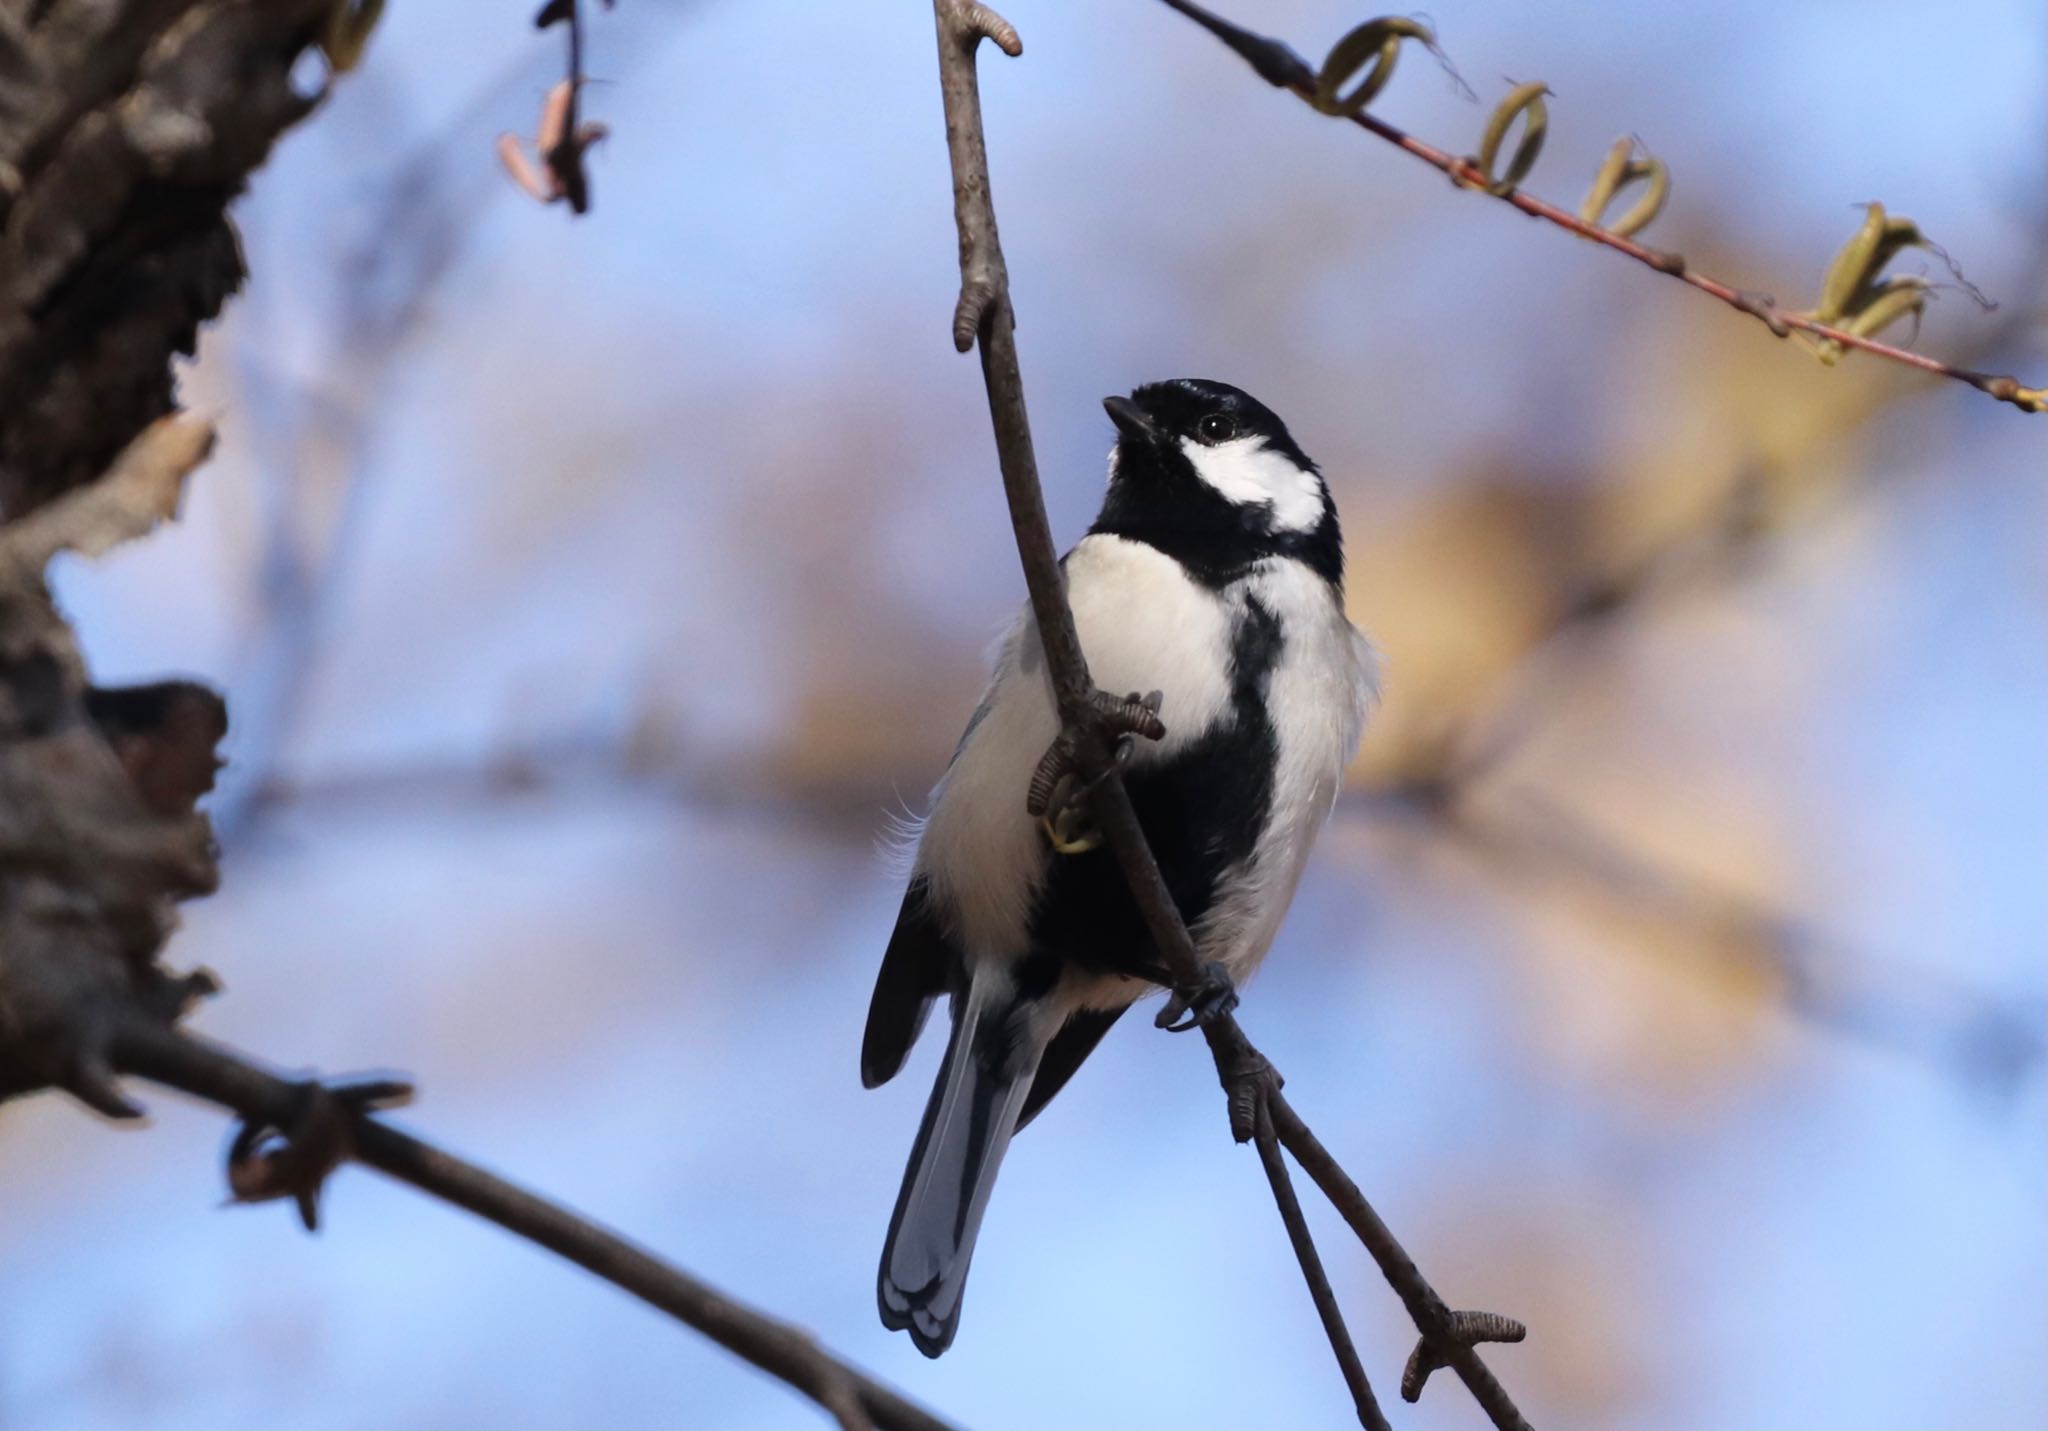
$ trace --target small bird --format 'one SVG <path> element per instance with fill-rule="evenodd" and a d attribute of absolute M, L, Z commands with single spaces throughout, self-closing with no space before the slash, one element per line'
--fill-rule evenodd
<path fill-rule="evenodd" d="M 1165 737 L 1129 749 L 1123 779 L 1166 884 L 1227 1006 L 1273 942 L 1376 695 L 1375 654 L 1344 614 L 1340 525 L 1325 481 L 1274 413 L 1242 390 L 1214 381 L 1178 378 L 1104 400 L 1117 431 L 1104 506 L 1088 533 L 1062 560 L 1067 593 L 1092 678 L 1105 691 L 1159 692 Z M 1131 1003 L 1160 986 L 1161 963 L 1113 853 L 1094 839 L 1026 814 L 1026 787 L 1061 727 L 1037 629 L 1027 607 L 1001 645 L 990 685 L 968 724 L 918 833 L 909 884 L 873 993 L 862 1049 L 862 1081 L 872 1089 L 899 1072 L 937 996 L 949 995 L 953 1028 L 896 1203 L 878 1270 L 880 1319 L 935 1358 L 954 1340 L 973 1246 L 1011 1134 L 1045 1107 Z"/>

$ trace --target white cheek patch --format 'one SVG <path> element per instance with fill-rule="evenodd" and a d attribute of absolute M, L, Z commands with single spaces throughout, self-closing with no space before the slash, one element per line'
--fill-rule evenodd
<path fill-rule="evenodd" d="M 1324 515 L 1324 495 L 1317 475 L 1298 466 L 1289 456 L 1266 445 L 1263 438 L 1252 435 L 1209 447 L 1191 439 L 1182 439 L 1180 446 L 1200 479 L 1235 504 L 1248 505 L 1263 503 L 1271 505 L 1275 530 L 1309 533 L 1319 525 Z"/>

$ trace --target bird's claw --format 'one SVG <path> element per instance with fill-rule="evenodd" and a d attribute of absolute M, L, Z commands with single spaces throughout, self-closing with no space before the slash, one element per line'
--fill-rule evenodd
<path fill-rule="evenodd" d="M 1053 850 L 1062 855 L 1076 855 L 1086 853 L 1099 847 L 1103 839 L 1102 833 L 1088 822 L 1086 806 L 1064 795 L 1071 777 L 1063 777 L 1055 791 L 1056 801 L 1050 812 L 1040 816 L 1041 828 Z"/>
<path fill-rule="evenodd" d="M 232 1201 L 250 1203 L 291 1197 L 307 1231 L 317 1231 L 320 1194 L 328 1175 L 352 1153 L 354 1126 L 362 1116 L 409 1102 L 413 1091 L 410 1084 L 396 1079 L 369 1079 L 329 1086 L 310 1080 L 299 1085 L 295 1109 L 282 1124 L 256 1118 L 243 1119 L 228 1147 L 225 1171 Z"/>
<path fill-rule="evenodd" d="M 1094 775 L 1083 779 L 1077 765 L 1078 742 L 1072 733 L 1064 730 L 1041 759 L 1027 795 L 1027 812 L 1037 817 L 1052 849 L 1063 855 L 1082 854 L 1100 847 L 1104 838 L 1090 818 L 1090 800 L 1096 790 L 1131 758 L 1139 735 L 1155 740 L 1165 733 L 1157 713 L 1163 703 L 1163 692 L 1135 693 L 1119 698 L 1098 690 L 1091 695 L 1091 704 L 1110 740 L 1110 762 Z"/>
<path fill-rule="evenodd" d="M 1238 1007 L 1239 999 L 1233 980 L 1221 964 L 1211 961 L 1201 965 L 1199 981 L 1190 989 L 1171 989 L 1167 1002 L 1155 1019 L 1155 1026 L 1170 1032 L 1182 1032 L 1212 1023 L 1231 1014 Z"/>

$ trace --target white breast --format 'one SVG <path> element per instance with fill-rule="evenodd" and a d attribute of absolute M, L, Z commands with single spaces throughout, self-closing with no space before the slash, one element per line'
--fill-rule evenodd
<path fill-rule="evenodd" d="M 1191 581 L 1177 562 L 1144 544 L 1110 536 L 1088 536 L 1073 550 L 1066 565 L 1069 598 L 1093 678 L 1111 693 L 1163 691 L 1166 739 L 1137 744 L 1133 764 L 1169 759 L 1230 714 L 1230 651 L 1233 626 L 1247 598 L 1255 598 L 1282 623 L 1284 645 L 1266 694 L 1278 746 L 1269 823 L 1245 868 L 1227 886 L 1194 932 L 1205 956 L 1222 960 L 1239 979 L 1248 975 L 1271 945 L 1361 734 L 1377 680 L 1371 650 L 1344 616 L 1328 585 L 1297 561 L 1270 560 L 1221 594 Z M 1032 906 L 1050 855 L 1024 804 L 1031 774 L 1059 730 L 1044 659 L 1027 609 L 1000 647 L 993 684 L 936 797 L 919 846 L 918 864 L 970 961 L 1023 956 Z"/>
<path fill-rule="evenodd" d="M 1160 690 L 1165 700 L 1160 714 L 1168 732 L 1163 742 L 1141 742 L 1133 757 L 1136 763 L 1167 758 L 1208 731 L 1230 706 L 1229 656 L 1235 605 L 1190 579 L 1179 563 L 1147 544 L 1099 534 L 1083 539 L 1069 556 L 1066 567 L 1069 599 L 1092 678 L 1101 689 L 1119 695 Z"/>
<path fill-rule="evenodd" d="M 1058 732 L 1057 716 L 1037 634 L 1027 609 L 1001 647 L 985 707 L 940 785 L 919 848 L 918 868 L 929 878 L 970 958 L 1013 958 L 1022 955 L 1032 904 L 1048 858 L 1044 842 L 1023 804 L 1035 766 Z M 1149 546 L 1112 536 L 1092 535 L 1079 542 L 1066 561 L 1067 592 L 1091 675 L 1100 687 L 1114 693 L 1162 691 L 1166 739 L 1139 743 L 1132 756 L 1135 764 L 1165 759 L 1207 731 L 1228 707 L 1231 609 L 1213 593 L 1190 580 L 1178 563 Z"/>

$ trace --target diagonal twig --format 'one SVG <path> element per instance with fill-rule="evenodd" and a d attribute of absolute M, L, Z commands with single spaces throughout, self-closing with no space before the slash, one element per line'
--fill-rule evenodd
<path fill-rule="evenodd" d="M 1519 189 L 1494 185 L 1479 165 L 1436 147 L 1362 110 L 1346 116 L 1355 124 L 1443 172 L 1459 186 L 1487 195 L 1587 240 L 1611 248 L 1660 273 L 1673 277 L 1762 322 L 1775 336 L 1783 338 L 1797 332 L 1963 383 L 2026 412 L 2048 412 L 2048 391 L 2023 386 L 2017 379 L 1967 369 L 1782 309 L 1766 296 L 1742 290 L 1692 270 L 1680 254 L 1648 247 Z M 1240 27 L 1190 0 L 1162 0 L 1166 5 L 1201 26 L 1242 58 L 1267 82 L 1312 103 L 1317 87 L 1317 73 L 1286 43 Z"/>
<path fill-rule="evenodd" d="M 985 37 L 1013 57 L 1022 51 L 1014 28 L 987 7 L 964 0 L 934 0 L 941 85 L 960 245 L 961 293 L 953 327 L 956 348 L 978 347 L 1004 486 L 1034 616 L 1073 765 L 1097 782 L 1093 797 L 1095 819 L 1116 855 L 1178 996 L 1195 1003 L 1206 990 L 1201 962 L 1150 851 L 1113 757 L 1114 737 L 1086 664 L 1066 595 L 1037 474 L 1014 336 L 1015 322 L 992 203 L 974 54 Z M 1459 1331 L 1459 1323 L 1348 1177 L 1278 1091 L 1280 1079 L 1228 1012 L 1199 1022 L 1231 1102 L 1233 1133 L 1241 1142 L 1255 1137 L 1257 1110 L 1266 1108 L 1275 1136 L 1326 1194 L 1358 1235 L 1412 1316 L 1426 1346 L 1459 1374 L 1500 1431 L 1527 1431 L 1529 1423 Z M 1343 1363 L 1343 1345 L 1332 1328 L 1333 1348 Z M 1360 1419 L 1370 1428 L 1366 1400 L 1360 1400 Z"/>
<path fill-rule="evenodd" d="M 234 1110 L 248 1125 L 287 1130 L 305 1122 L 310 1097 L 331 1104 L 324 1113 L 347 1120 L 337 1148 L 344 1156 L 495 1224 L 564 1258 L 672 1317 L 812 1399 L 850 1431 L 952 1431 L 950 1424 L 828 1352 L 809 1333 L 761 1312 L 660 1259 L 621 1235 L 467 1161 L 367 1115 L 370 1099 L 348 1097 L 349 1085 L 329 1088 L 280 1078 L 226 1047 L 158 1025 L 128 1019 L 113 1035 L 111 1057 L 115 1068 Z M 263 1195 L 292 1196 L 309 1205 L 328 1167 L 317 1167 L 306 1185 L 268 1189 Z M 366 1084 L 362 1087 L 383 1092 L 396 1085 Z"/>
<path fill-rule="evenodd" d="M 1255 1143 L 1277 1207 L 1335 1356 L 1353 1399 L 1362 1426 L 1368 1431 L 1391 1431 L 1361 1363 L 1310 1232 L 1275 1133 L 1268 1104 L 1262 1098 L 1257 1112 Z"/>

